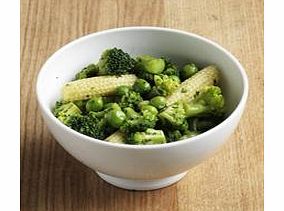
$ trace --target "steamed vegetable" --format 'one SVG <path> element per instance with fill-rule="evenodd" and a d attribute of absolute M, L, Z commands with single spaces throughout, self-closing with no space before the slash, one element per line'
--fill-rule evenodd
<path fill-rule="evenodd" d="M 153 74 L 157 74 L 161 73 L 164 70 L 165 66 L 165 61 L 161 58 L 156 58 L 148 55 L 144 55 L 137 58 L 137 66 L 144 71 Z"/>
<path fill-rule="evenodd" d="M 193 99 L 197 92 L 199 92 L 203 87 L 213 85 L 218 82 L 219 78 L 219 72 L 216 66 L 211 65 L 201 70 L 197 73 L 188 79 L 182 82 L 178 88 L 169 96 L 167 98 L 167 105 L 170 105 L 180 100 L 184 100 L 189 101 Z"/>
<path fill-rule="evenodd" d="M 127 53 L 117 48 L 112 48 L 104 51 L 98 62 L 87 66 L 77 73 L 74 80 L 65 84 L 62 91 L 62 98 L 53 109 L 53 113 L 62 123 L 76 131 L 90 137 L 118 144 L 135 144 L 139 145 L 168 143 L 191 138 L 214 127 L 224 119 L 225 108 L 225 100 L 221 89 L 218 85 L 220 74 L 216 66 L 210 65 L 200 71 L 194 63 L 187 64 L 181 68 L 171 60 L 164 57 L 160 58 L 149 55 L 138 56 L 134 59 Z"/>
<path fill-rule="evenodd" d="M 224 104 L 224 98 L 219 87 L 213 86 L 203 87 L 199 93 L 193 100 L 189 102 L 185 101 L 179 101 L 169 106 L 159 114 L 159 117 L 164 124 L 167 124 L 174 128 L 179 129 L 183 128 L 187 118 L 194 117 L 199 117 L 211 115 L 212 116 L 217 116 L 223 112 Z"/>
<path fill-rule="evenodd" d="M 198 69 L 196 65 L 191 63 L 192 64 L 189 64 L 185 65 L 181 71 L 180 76 L 182 80 L 185 80 L 189 78 L 198 72 Z"/>
<path fill-rule="evenodd" d="M 78 80 L 82 79 L 96 76 L 98 72 L 98 68 L 95 64 L 91 64 L 89 65 L 84 68 L 79 72 L 75 75 L 75 79 Z"/>
<path fill-rule="evenodd" d="M 80 100 L 89 99 L 95 96 L 103 96 L 112 95 L 115 91 L 117 87 L 124 85 L 128 86 L 132 86 L 136 80 L 138 78 L 133 74 L 128 74 L 130 75 L 112 76 L 101 76 L 83 79 L 70 82 L 65 84 L 63 88 L 63 100 L 66 101 L 73 101 Z"/>
<path fill-rule="evenodd" d="M 108 49 L 104 51 L 97 65 L 98 67 L 98 75 L 116 75 L 127 74 L 132 73 L 136 64 L 136 61 L 132 58 L 131 58 L 129 54 L 117 48 L 111 48 L 113 49 Z"/>
<path fill-rule="evenodd" d="M 132 134 L 131 135 L 127 141 L 130 144 L 161 144 L 166 143 L 166 138 L 162 130 L 157 130 L 148 128 L 145 132 L 136 132 Z"/>

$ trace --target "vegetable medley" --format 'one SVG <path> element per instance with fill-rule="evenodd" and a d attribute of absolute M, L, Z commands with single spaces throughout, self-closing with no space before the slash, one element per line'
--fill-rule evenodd
<path fill-rule="evenodd" d="M 218 86 L 219 74 L 217 67 L 213 65 L 200 69 L 194 63 L 189 63 L 180 68 L 173 62 L 167 58 L 158 58 L 148 55 L 141 55 L 133 59 L 129 54 L 118 48 L 106 49 L 97 64 L 90 64 L 77 73 L 74 80 L 64 85 L 62 99 L 57 102 L 53 110 L 54 115 L 64 124 L 80 133 L 98 139 L 114 143 L 120 143 L 141 145 L 148 144 L 161 144 L 178 141 L 195 136 L 210 129 L 220 123 L 224 117 L 224 99 L 221 90 Z"/>

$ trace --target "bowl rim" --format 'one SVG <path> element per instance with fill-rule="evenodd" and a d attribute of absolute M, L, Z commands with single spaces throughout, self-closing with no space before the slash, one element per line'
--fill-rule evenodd
<path fill-rule="evenodd" d="M 145 149 L 159 149 L 163 148 L 174 147 L 186 144 L 190 142 L 195 142 L 216 132 L 223 129 L 230 122 L 234 119 L 240 114 L 242 114 L 242 110 L 246 103 L 248 95 L 248 91 L 249 87 L 247 75 L 243 67 L 235 56 L 227 50 L 217 43 L 197 34 L 176 29 L 163 27 L 145 26 L 133 26 L 129 27 L 112 28 L 88 34 L 80 37 L 66 44 L 54 52 L 46 61 L 42 66 L 38 74 L 37 78 L 36 87 L 36 91 L 37 99 L 42 111 L 53 121 L 56 126 L 70 133 L 74 136 L 80 140 L 103 145 L 107 147 L 142 150 Z M 209 130 L 203 133 L 193 137 L 179 141 L 168 143 L 163 144 L 147 145 L 133 145 L 127 144 L 113 143 L 93 138 L 80 133 L 72 129 L 65 125 L 56 118 L 52 113 L 50 109 L 47 105 L 42 102 L 42 98 L 39 94 L 40 86 L 39 82 L 43 76 L 42 77 L 43 73 L 50 62 L 55 57 L 65 50 L 91 37 L 98 36 L 115 32 L 121 32 L 124 31 L 154 31 L 167 32 L 189 36 L 204 42 L 218 49 L 227 55 L 237 66 L 242 78 L 243 87 L 242 94 L 241 98 L 236 107 L 230 114 L 226 119 L 216 126 Z"/>

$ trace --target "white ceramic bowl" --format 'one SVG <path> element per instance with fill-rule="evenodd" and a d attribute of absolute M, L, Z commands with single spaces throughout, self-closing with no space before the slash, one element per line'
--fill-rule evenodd
<path fill-rule="evenodd" d="M 248 94 L 248 82 L 246 74 L 242 66 L 232 54 L 214 42 L 194 34 L 172 29 L 153 27 L 129 27 L 108 30 L 84 36 L 64 46 L 51 56 L 43 66 L 38 76 L 37 85 L 37 97 L 43 117 L 48 127 L 55 138 L 69 153 L 84 164 L 97 172 L 101 178 L 116 186 L 128 189 L 143 190 L 149 190 L 164 187 L 174 183 L 183 177 L 189 169 L 211 156 L 226 140 L 236 127 L 244 110 Z M 220 69 L 222 74 L 221 83 L 226 100 L 228 116 L 221 124 L 202 134 L 186 140 L 160 145 L 144 145 L 146 146 L 114 144 L 92 138 L 81 134 L 67 127 L 52 115 L 51 109 L 60 97 L 63 84 L 71 80 L 77 71 L 89 63 L 98 61 L 103 50 L 117 46 L 134 56 L 141 54 L 150 54 L 156 56 L 167 56 L 182 65 L 186 62 L 191 61 L 201 65 L 216 64 Z"/>

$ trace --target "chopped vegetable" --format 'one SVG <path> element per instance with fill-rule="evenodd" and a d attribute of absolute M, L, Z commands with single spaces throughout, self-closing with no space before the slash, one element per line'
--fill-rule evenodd
<path fill-rule="evenodd" d="M 132 86 L 136 80 L 138 78 L 133 74 L 128 74 L 130 75 L 112 76 L 101 76 L 83 79 L 70 82 L 65 84 L 63 88 L 63 100 L 66 101 L 73 101 L 80 100 L 89 99 L 95 96 L 105 96 L 110 95 L 114 93 L 117 87 L 124 85 L 128 86 Z"/>
<path fill-rule="evenodd" d="M 180 75 L 182 80 L 185 80 L 189 78 L 198 72 L 198 69 L 196 65 L 191 63 L 192 64 L 189 64 L 185 65 L 181 71 Z"/>
<path fill-rule="evenodd" d="M 53 113 L 63 124 L 84 135 L 112 143 L 145 145 L 150 144 L 163 144 L 187 139 L 209 130 L 219 124 L 224 118 L 225 100 L 221 89 L 218 85 L 219 79 L 219 71 L 216 66 L 211 65 L 199 71 L 194 63 L 187 64 L 181 69 L 174 62 L 167 58 L 158 58 L 148 55 L 137 56 L 135 60 L 129 54 L 118 48 L 112 48 L 104 51 L 98 63 L 88 65 L 75 75 L 75 80 L 67 83 L 63 86 L 62 100 L 56 103 Z"/>
<path fill-rule="evenodd" d="M 98 72 L 98 68 L 95 64 L 92 64 L 88 65 L 88 66 L 84 68 L 79 72 L 75 75 L 75 79 L 78 80 L 82 79 L 96 76 Z"/>
<path fill-rule="evenodd" d="M 136 61 L 132 58 L 131 58 L 129 54 L 117 48 L 111 48 L 113 49 L 108 49 L 104 51 L 97 65 L 99 70 L 98 73 L 100 75 L 119 75 L 132 73 L 136 64 Z"/>
<path fill-rule="evenodd" d="M 137 132 L 133 133 L 127 141 L 130 144 L 161 144 L 166 143 L 166 139 L 164 134 L 162 130 L 157 130 L 148 128 L 145 132 Z"/>
<path fill-rule="evenodd" d="M 103 100 L 101 96 L 99 97 L 96 96 L 87 101 L 86 106 L 86 111 L 90 112 L 91 111 L 101 111 L 103 109 L 104 105 Z"/>
<path fill-rule="evenodd" d="M 156 58 L 148 55 L 142 55 L 144 56 L 137 57 L 137 66 L 144 71 L 153 74 L 157 74 L 162 73 L 165 67 L 165 62 L 164 60 L 160 58 Z"/>
<path fill-rule="evenodd" d="M 182 100 L 189 101 L 193 99 L 197 92 L 199 92 L 203 87 L 213 85 L 218 82 L 219 78 L 219 72 L 216 67 L 216 66 L 211 65 L 201 70 L 190 78 L 181 83 L 179 87 L 169 96 L 167 98 L 167 105 L 170 105 L 180 100 Z"/>

